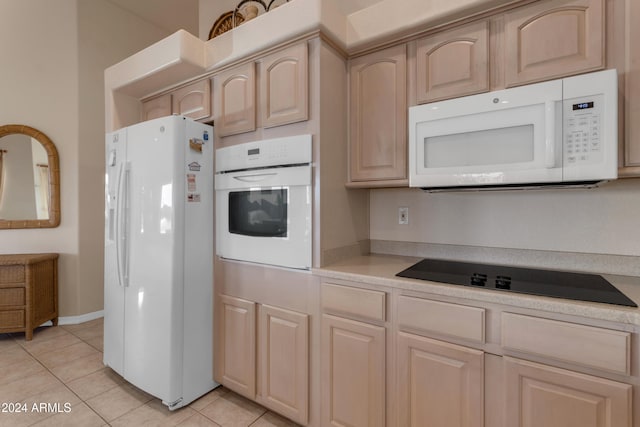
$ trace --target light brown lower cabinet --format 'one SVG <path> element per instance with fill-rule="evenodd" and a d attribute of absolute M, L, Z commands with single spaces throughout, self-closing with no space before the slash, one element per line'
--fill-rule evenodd
<path fill-rule="evenodd" d="M 506 385 L 505 400 L 506 414 L 505 425 L 511 427 L 631 427 L 632 419 L 631 400 L 632 386 L 623 383 L 510 357 L 504 357 L 505 381 Z"/>
<path fill-rule="evenodd" d="M 322 396 L 322 426 L 349 427 L 372 427 L 385 425 L 385 339 L 386 331 L 384 327 L 324 314 L 322 318 L 321 370 Z"/>
<path fill-rule="evenodd" d="M 308 419 L 309 371 L 308 315 L 266 305 L 259 305 L 259 327 L 260 381 L 261 397 L 263 404 L 285 416 L 302 424 L 306 424 Z"/>
<path fill-rule="evenodd" d="M 221 314 L 219 318 L 222 324 L 220 330 L 223 349 L 220 353 L 220 381 L 224 386 L 261 404 L 303 425 L 308 423 L 309 391 L 309 361 L 308 315 L 272 306 L 261 304 L 235 297 L 220 295 Z"/>
<path fill-rule="evenodd" d="M 256 335 L 255 331 L 256 319 L 256 303 L 249 301 L 221 294 L 221 335 L 220 339 L 224 350 L 220 352 L 221 380 L 222 384 L 232 390 L 251 399 L 256 399 Z"/>
<path fill-rule="evenodd" d="M 482 351 L 469 348 L 404 332 L 398 332 L 397 339 L 398 357 L 397 361 L 398 383 L 398 426 L 415 427 L 482 427 L 484 423 L 484 355 Z"/>

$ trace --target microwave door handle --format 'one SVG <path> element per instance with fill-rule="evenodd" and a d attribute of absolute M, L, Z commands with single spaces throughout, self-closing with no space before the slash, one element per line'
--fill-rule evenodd
<path fill-rule="evenodd" d="M 555 129 L 556 131 L 555 115 L 556 101 L 546 101 L 545 104 L 545 168 L 553 168 L 555 165 Z"/>
<path fill-rule="evenodd" d="M 238 176 L 234 176 L 233 178 L 238 181 L 251 183 L 263 181 L 266 179 L 270 178 L 277 175 L 278 174 L 274 172 L 272 173 L 266 173 L 250 175 Z"/>

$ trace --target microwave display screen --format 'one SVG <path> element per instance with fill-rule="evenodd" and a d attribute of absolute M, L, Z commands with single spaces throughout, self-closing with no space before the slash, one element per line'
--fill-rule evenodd
<path fill-rule="evenodd" d="M 286 237 L 288 222 L 288 187 L 283 188 L 251 190 L 241 191 L 233 191 L 229 193 L 229 222 L 228 226 L 230 233 L 254 237 Z"/>
<path fill-rule="evenodd" d="M 587 102 L 583 103 L 573 104 L 573 110 L 580 110 L 594 108 L 594 102 Z"/>

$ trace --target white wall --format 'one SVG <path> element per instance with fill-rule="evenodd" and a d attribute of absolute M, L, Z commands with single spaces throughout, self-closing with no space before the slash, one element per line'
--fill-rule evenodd
<path fill-rule="evenodd" d="M 426 193 L 418 189 L 402 189 L 372 190 L 370 199 L 371 217 L 370 239 L 383 240 L 492 247 L 640 256 L 640 179 L 626 179 L 606 184 L 599 188 L 588 190 L 539 190 L 500 192 L 450 193 Z M 398 209 L 401 205 L 409 207 L 409 225 L 398 225 Z"/>
<path fill-rule="evenodd" d="M 61 225 L 53 229 L 0 230 L 0 253 L 23 253 L 56 252 L 61 254 L 59 261 L 59 307 L 61 316 L 74 316 L 103 309 L 102 263 L 103 229 L 102 196 L 103 192 L 104 90 L 103 75 L 104 69 L 167 35 L 167 31 L 153 25 L 105 0 L 0 0 L 0 51 L 3 59 L 0 69 L 0 124 L 18 123 L 28 125 L 45 133 L 56 145 L 60 158 L 61 180 Z"/>
<path fill-rule="evenodd" d="M 50 229 L 11 230 L 0 230 L 0 253 L 22 253 L 57 252 L 61 254 L 59 261 L 60 307 L 62 313 L 67 313 L 76 309 L 75 291 L 77 287 L 78 227 L 77 167 L 78 97 L 77 19 L 75 0 L 32 0 L 26 1 L 0 0 L 0 14 L 2 21 L 0 28 L 0 51 L 3 57 L 0 69 L 0 91 L 2 98 L 0 105 L 0 123 L 5 124 L 13 123 L 29 125 L 46 134 L 56 145 L 60 157 L 61 179 L 61 223 L 59 227 Z"/>

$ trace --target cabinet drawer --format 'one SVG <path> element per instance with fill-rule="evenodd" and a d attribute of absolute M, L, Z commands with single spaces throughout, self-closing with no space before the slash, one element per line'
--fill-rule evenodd
<path fill-rule="evenodd" d="M 502 313 L 502 344 L 505 349 L 519 351 L 552 358 L 561 361 L 579 364 L 584 366 L 627 375 L 630 373 L 630 333 L 613 330 L 509 313 Z"/>
<path fill-rule="evenodd" d="M 25 310 L 8 310 L 6 311 L 0 311 L 0 330 L 4 329 L 8 329 L 25 328 Z"/>
<path fill-rule="evenodd" d="M 398 300 L 398 324 L 401 329 L 406 328 L 450 336 L 480 343 L 484 343 L 485 317 L 485 309 L 406 296 L 400 296 Z"/>
<path fill-rule="evenodd" d="M 24 272 L 24 265 L 7 265 L 5 266 L 0 266 L 0 284 L 13 283 L 17 283 L 24 282 L 25 275 Z"/>
<path fill-rule="evenodd" d="M 321 297 L 323 310 L 330 312 L 355 316 L 374 320 L 385 321 L 386 316 L 385 311 L 386 296 L 385 292 L 369 290 L 345 286 L 324 283 L 322 286 L 322 295 Z"/>
<path fill-rule="evenodd" d="M 17 288 L 8 288 L 0 289 L 0 306 L 8 306 L 25 305 L 25 287 L 19 287 Z"/>

